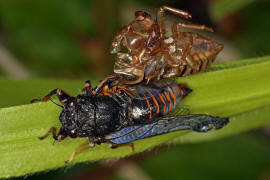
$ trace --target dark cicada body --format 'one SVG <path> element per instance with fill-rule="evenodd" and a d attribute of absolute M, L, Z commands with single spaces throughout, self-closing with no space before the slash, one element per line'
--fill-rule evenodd
<path fill-rule="evenodd" d="M 176 22 L 172 25 L 171 30 L 172 34 L 170 36 L 166 36 L 166 31 L 164 25 L 164 12 L 168 11 L 186 19 L 191 18 L 190 13 L 167 6 L 162 6 L 157 13 L 157 20 L 147 13 L 142 11 L 135 11 L 135 19 L 122 29 L 112 42 L 112 46 L 111 53 L 117 54 L 114 70 L 120 81 L 126 84 L 135 84 L 145 80 L 148 82 L 151 80 L 156 80 L 181 76 L 185 76 L 204 71 L 212 64 L 219 52 L 223 49 L 223 45 L 219 44 L 213 40 L 207 38 L 192 32 L 182 32 L 180 28 L 194 29 L 201 30 L 213 31 L 212 29 L 202 25 L 185 24 Z"/>
<path fill-rule="evenodd" d="M 131 86 L 128 88 L 134 92 L 132 97 L 123 91 L 119 94 L 106 95 L 100 94 L 93 95 L 92 92 L 87 94 L 79 95 L 76 97 L 70 97 L 66 96 L 65 103 L 63 110 L 60 116 L 60 120 L 66 132 L 66 134 L 72 137 L 88 137 L 91 139 L 98 137 L 102 137 L 107 134 L 111 133 L 123 127 L 137 124 L 148 123 L 154 120 L 155 118 L 163 116 L 174 110 L 176 106 L 180 101 L 183 98 L 191 91 L 187 88 L 174 83 L 161 82 L 150 84 L 150 86 L 140 85 Z M 60 94 L 65 92 L 61 91 Z"/>
<path fill-rule="evenodd" d="M 214 117 L 207 115 L 191 115 L 171 117 L 163 117 L 174 110 L 180 101 L 192 91 L 183 84 L 178 84 L 171 82 L 156 82 L 145 85 L 136 85 L 114 86 L 112 82 L 106 82 L 109 84 L 104 84 L 102 91 L 97 87 L 92 90 L 89 82 L 87 82 L 85 87 L 86 93 L 73 97 L 69 96 L 67 93 L 60 89 L 56 89 L 52 91 L 40 101 L 47 101 L 52 95 L 56 94 L 63 105 L 63 110 L 59 116 L 62 126 L 57 134 L 55 128 L 51 128 L 49 132 L 40 139 L 45 139 L 52 131 L 55 140 L 60 141 L 69 136 L 73 138 L 80 137 L 87 137 L 90 143 L 81 147 L 75 151 L 67 162 L 73 161 L 75 154 L 96 144 L 107 143 L 112 147 L 116 147 L 120 145 L 129 145 L 133 146 L 131 142 L 135 140 L 178 130 L 189 129 L 200 132 L 204 132 L 214 128 L 218 129 L 222 127 L 228 122 L 227 118 Z"/>

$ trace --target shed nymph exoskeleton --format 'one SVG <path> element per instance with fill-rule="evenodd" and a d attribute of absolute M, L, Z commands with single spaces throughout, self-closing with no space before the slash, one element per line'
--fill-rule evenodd
<path fill-rule="evenodd" d="M 202 36 L 194 32 L 186 32 L 182 31 L 182 28 L 193 30 L 203 30 L 213 32 L 213 29 L 205 26 L 206 25 L 197 25 L 178 22 L 174 22 L 171 26 L 171 34 L 167 35 L 166 31 L 164 14 L 166 11 L 174 14 L 184 19 L 188 19 L 192 17 L 188 12 L 167 6 L 163 6 L 157 10 L 157 18 L 153 18 L 149 13 L 142 11 L 135 11 L 135 19 L 130 22 L 127 26 L 123 27 L 119 33 L 115 37 L 112 43 L 111 52 L 112 54 L 116 54 L 116 60 L 114 68 L 115 77 L 124 84 L 134 84 L 139 83 L 145 80 L 147 83 L 153 80 L 163 79 L 189 75 L 204 71 L 212 64 L 219 52 L 223 49 L 224 46 L 211 39 Z"/>

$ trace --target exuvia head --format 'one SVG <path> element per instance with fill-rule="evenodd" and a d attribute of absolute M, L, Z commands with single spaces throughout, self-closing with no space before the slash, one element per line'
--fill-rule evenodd
<path fill-rule="evenodd" d="M 136 11 L 135 14 L 135 19 L 137 23 L 141 25 L 143 29 L 148 30 L 150 30 L 155 23 L 156 25 L 156 22 L 152 17 L 151 15 L 143 11 Z"/>

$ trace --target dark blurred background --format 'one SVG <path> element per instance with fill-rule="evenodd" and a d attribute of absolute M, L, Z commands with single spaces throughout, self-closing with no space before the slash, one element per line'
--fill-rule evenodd
<path fill-rule="evenodd" d="M 262 0 L 180 0 L 147 0 L 76 0 L 41 0 L 35 1 L 29 0 L 11 1 L 0 1 L 0 76 L 4 77 L 21 79 L 34 78 L 70 78 L 77 79 L 102 78 L 111 73 L 114 62 L 114 56 L 109 54 L 109 49 L 113 38 L 119 30 L 123 26 L 133 19 L 135 10 L 143 10 L 155 15 L 156 9 L 163 5 L 167 5 L 189 11 L 193 16 L 192 23 L 203 24 L 214 28 L 216 33 L 204 34 L 226 45 L 224 49 L 218 57 L 217 62 L 269 55 L 270 49 L 269 43 L 270 39 L 270 1 Z M 178 145 L 162 146 L 136 156 L 118 161 L 104 161 L 92 163 L 81 164 L 19 178 L 38 179 L 64 179 L 68 180 L 81 179 L 220 179 L 256 179 L 263 180 L 270 179 L 270 162 L 269 127 L 257 131 L 217 141 L 191 145 Z M 175 16 L 167 15 L 168 21 L 177 20 Z"/>

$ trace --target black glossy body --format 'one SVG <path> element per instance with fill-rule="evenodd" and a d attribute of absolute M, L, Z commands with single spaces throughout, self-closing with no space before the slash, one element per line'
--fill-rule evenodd
<path fill-rule="evenodd" d="M 72 138 L 81 137 L 87 137 L 90 143 L 80 147 L 73 152 L 70 158 L 66 163 L 71 162 L 78 153 L 90 147 L 94 147 L 97 144 L 106 143 L 112 148 L 123 146 L 131 146 L 133 154 L 136 151 L 132 142 L 136 140 L 180 130 L 190 130 L 198 132 L 207 132 L 213 129 L 220 129 L 230 122 L 228 117 L 217 117 L 205 114 L 191 114 L 166 117 L 165 115 L 174 110 L 180 101 L 192 91 L 184 84 L 179 84 L 171 82 L 153 82 L 146 85 L 142 83 L 137 85 L 119 85 L 112 76 L 104 80 L 96 87 L 92 89 L 90 81 L 85 82 L 84 94 L 79 95 L 76 97 L 71 96 L 60 88 L 55 89 L 41 99 L 35 99 L 30 102 L 42 101 L 47 102 L 53 95 L 57 95 L 59 100 L 64 106 L 54 103 L 63 109 L 59 118 L 62 124 L 57 134 L 55 126 L 53 127 L 43 136 L 39 137 L 41 140 L 46 138 L 51 132 L 54 139 L 59 142 L 63 140 L 68 136 Z"/>
<path fill-rule="evenodd" d="M 112 132 L 120 126 L 119 122 L 120 120 L 119 112 L 121 108 L 118 103 L 111 98 L 107 96 L 97 96 L 81 95 L 76 96 L 76 103 L 72 102 L 64 106 L 63 110 L 60 116 L 60 120 L 66 132 L 70 132 L 74 131 L 75 134 L 80 137 L 99 136 L 108 133 Z"/>
<path fill-rule="evenodd" d="M 97 137 L 102 137 L 126 127 L 139 124 L 145 124 L 154 121 L 157 117 L 161 117 L 174 110 L 177 105 L 191 90 L 188 88 L 172 82 L 158 82 L 145 85 L 131 85 L 127 87 L 135 92 L 132 96 L 122 90 L 120 94 L 115 93 L 111 96 L 96 94 L 98 95 L 88 94 L 78 95 L 77 97 L 71 98 L 66 103 L 60 116 L 60 120 L 64 131 L 71 137 L 89 137 L 89 139 L 93 139 Z"/>

